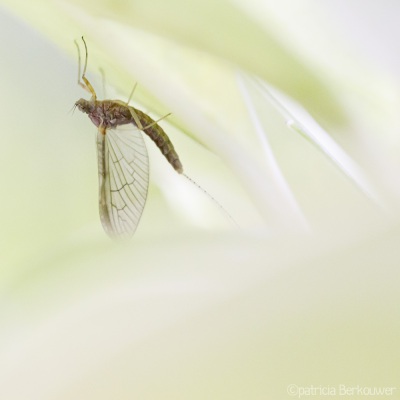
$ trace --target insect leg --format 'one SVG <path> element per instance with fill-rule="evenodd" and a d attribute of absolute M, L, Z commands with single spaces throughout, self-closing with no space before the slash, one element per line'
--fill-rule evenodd
<path fill-rule="evenodd" d="M 136 125 L 139 129 L 143 131 L 143 129 L 144 129 L 142 124 L 135 109 L 133 107 L 129 107 L 129 110 L 133 119 L 134 119 Z"/>
<path fill-rule="evenodd" d="M 171 113 L 169 113 L 167 114 L 155 121 L 153 121 L 153 122 L 149 124 L 142 128 L 144 129 L 141 130 L 145 130 L 150 127 L 157 124 L 157 123 L 171 115 Z"/>
<path fill-rule="evenodd" d="M 141 122 L 134 108 L 130 106 L 130 112 L 135 122 L 139 129 L 143 131 L 144 130 L 154 125 L 155 125 L 163 119 L 172 114 L 170 112 L 157 120 L 143 127 Z M 132 90 L 126 103 L 127 107 L 128 106 L 131 100 L 135 90 L 137 86 L 137 81 L 134 85 Z"/>
<path fill-rule="evenodd" d="M 106 84 L 105 73 L 103 69 L 103 68 L 100 67 L 99 70 L 100 73 L 102 78 L 102 84 L 103 94 L 103 98 L 107 98 L 106 91 Z"/>
<path fill-rule="evenodd" d="M 134 85 L 132 90 L 126 103 L 126 104 L 129 108 L 131 115 L 134 120 L 136 125 L 139 129 L 143 131 L 143 129 L 144 129 L 140 120 L 134 108 L 133 107 L 129 107 L 129 103 L 137 86 L 137 81 Z"/>
<path fill-rule="evenodd" d="M 134 120 L 137 127 L 142 131 L 143 131 L 155 125 L 156 125 L 162 120 L 168 117 L 168 116 L 172 114 L 170 113 L 167 114 L 155 121 L 153 121 L 149 118 L 152 122 L 147 125 L 143 127 L 143 125 L 140 120 L 136 111 L 133 107 L 129 107 L 130 112 L 132 117 Z"/>
<path fill-rule="evenodd" d="M 83 36 L 82 35 L 82 40 L 84 44 L 85 50 L 85 62 L 83 71 L 82 76 L 80 76 L 81 66 L 81 58 L 79 46 L 76 40 L 74 42 L 77 48 L 78 52 L 78 84 L 85 90 L 89 92 L 92 96 L 92 100 L 96 100 L 97 98 L 96 93 L 94 89 L 88 80 L 85 75 L 87 66 L 88 54 L 87 46 Z"/>
<path fill-rule="evenodd" d="M 76 46 L 78 54 L 78 82 L 77 80 L 78 85 L 82 87 L 84 90 L 88 90 L 84 83 L 81 80 L 81 58 L 80 49 L 77 40 L 74 40 L 74 42 Z"/>
<path fill-rule="evenodd" d="M 126 103 L 126 105 L 129 105 L 129 103 L 131 100 L 135 90 L 137 86 L 137 81 L 134 85 L 132 90 Z"/>

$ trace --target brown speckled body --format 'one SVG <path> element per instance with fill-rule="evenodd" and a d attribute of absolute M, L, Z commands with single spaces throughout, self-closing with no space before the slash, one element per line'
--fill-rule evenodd
<path fill-rule="evenodd" d="M 118 126 L 131 123 L 140 129 L 150 137 L 156 144 L 162 153 L 177 172 L 182 174 L 183 170 L 182 165 L 172 143 L 162 128 L 150 117 L 141 111 L 118 100 L 91 100 L 79 99 L 75 104 L 79 110 L 87 114 L 93 123 L 98 127 L 102 128 L 102 132 L 106 133 L 107 129 L 112 129 Z"/>

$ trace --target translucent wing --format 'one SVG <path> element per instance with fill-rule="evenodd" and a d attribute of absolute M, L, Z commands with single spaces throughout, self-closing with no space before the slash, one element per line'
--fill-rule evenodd
<path fill-rule="evenodd" d="M 98 164 L 99 172 L 99 208 L 102 225 L 107 234 L 112 237 L 127 237 L 132 236 L 136 229 L 143 211 L 148 191 L 149 167 L 147 151 L 143 138 L 139 130 L 111 130 L 99 129 L 97 136 Z"/>

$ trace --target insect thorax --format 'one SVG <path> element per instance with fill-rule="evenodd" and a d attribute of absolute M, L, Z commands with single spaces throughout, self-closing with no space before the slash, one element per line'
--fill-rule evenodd
<path fill-rule="evenodd" d="M 79 110 L 87 114 L 95 126 L 101 126 L 105 128 L 114 128 L 120 125 L 128 124 L 132 122 L 132 116 L 127 106 L 111 100 L 105 100 L 101 101 L 97 100 L 90 100 L 80 99 L 75 103 Z"/>

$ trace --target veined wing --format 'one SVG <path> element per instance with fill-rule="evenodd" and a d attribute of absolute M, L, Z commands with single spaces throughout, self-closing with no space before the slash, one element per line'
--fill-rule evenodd
<path fill-rule="evenodd" d="M 136 229 L 143 211 L 147 196 L 149 175 L 149 167 L 147 151 L 141 132 L 137 130 L 107 130 L 100 128 L 97 135 L 98 164 L 99 174 L 99 208 L 102 225 L 107 234 L 112 237 L 127 237 L 132 236 Z"/>

